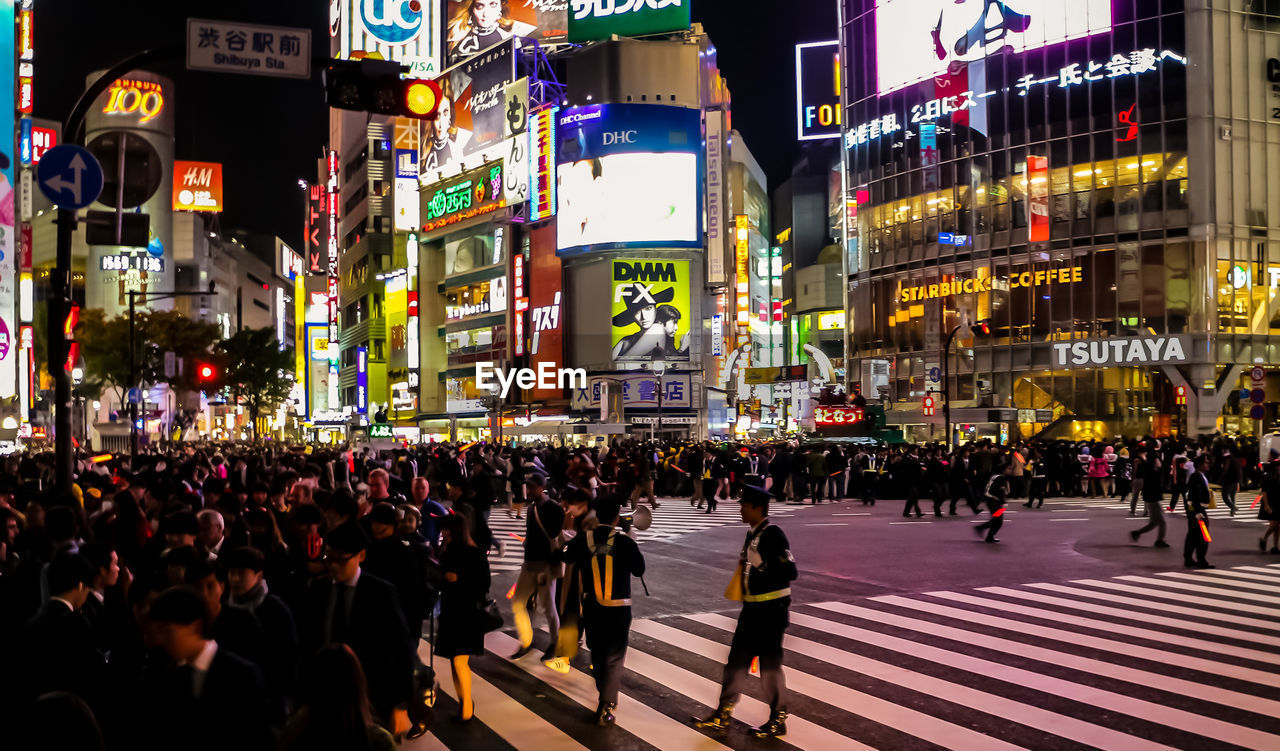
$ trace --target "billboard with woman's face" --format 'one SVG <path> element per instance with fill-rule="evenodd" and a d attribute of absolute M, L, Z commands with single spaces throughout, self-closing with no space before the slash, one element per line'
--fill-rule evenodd
<path fill-rule="evenodd" d="M 690 353 L 690 299 L 689 260 L 619 259 L 612 261 L 612 358 L 616 361 L 688 361 Z"/>
<path fill-rule="evenodd" d="M 542 42 L 555 42 L 565 40 L 568 34 L 567 21 L 568 0 L 449 0 L 446 39 L 448 64 L 453 65 L 496 44 L 514 37 L 529 37 Z"/>

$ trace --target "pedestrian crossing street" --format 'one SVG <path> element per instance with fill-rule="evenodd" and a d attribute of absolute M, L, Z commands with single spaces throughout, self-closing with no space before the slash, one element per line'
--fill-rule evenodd
<path fill-rule="evenodd" d="M 1215 490 L 1216 507 L 1206 510 L 1210 519 L 1225 520 L 1243 523 L 1266 524 L 1257 518 L 1258 507 L 1252 505 L 1257 497 L 1257 490 L 1240 493 L 1236 499 L 1237 510 L 1234 516 Z M 1127 501 L 1122 502 L 1116 498 L 1061 497 L 1046 499 L 1045 507 L 1117 510 L 1128 511 L 1130 507 Z M 1181 500 L 1176 512 L 1168 512 L 1167 498 L 1164 502 L 1167 515 L 1183 515 L 1183 506 Z M 1139 502 L 1136 507 L 1139 517 L 1145 517 L 1145 506 Z"/>
<path fill-rule="evenodd" d="M 714 528 L 742 524 L 737 501 L 719 503 L 716 511 L 708 513 L 705 508 L 698 509 L 689 503 L 687 498 L 659 498 L 659 509 L 653 512 L 652 526 L 643 532 L 637 531 L 634 538 L 639 542 L 669 541 L 686 534 Z M 503 540 L 505 548 L 501 555 L 494 553 L 489 556 L 491 572 L 519 571 L 523 555 L 522 540 L 526 532 L 525 520 L 508 516 L 505 507 L 494 507 L 489 518 L 489 525 L 496 539 Z M 808 506 L 776 504 L 770 508 L 771 519 L 786 518 Z"/>
<path fill-rule="evenodd" d="M 487 636 L 487 655 L 473 659 L 476 721 L 461 726 L 446 719 L 457 710 L 447 660 L 435 660 L 442 692 L 432 735 L 405 744 L 406 749 L 716 749 L 731 748 L 1004 750 L 1009 749 L 1196 749 L 1280 749 L 1280 565 L 1083 580 L 873 597 L 852 602 L 820 602 L 794 606 L 784 646 L 789 705 L 788 734 L 780 740 L 758 741 L 747 730 L 768 718 L 756 678 L 735 711 L 735 726 L 726 738 L 707 736 L 686 724 L 689 716 L 707 714 L 716 702 L 720 673 L 735 623 L 734 609 L 634 621 L 616 727 L 602 730 L 589 721 L 598 701 L 585 653 L 576 658 L 569 675 L 556 674 L 532 656 L 509 662 L 517 640 L 502 631 Z"/>

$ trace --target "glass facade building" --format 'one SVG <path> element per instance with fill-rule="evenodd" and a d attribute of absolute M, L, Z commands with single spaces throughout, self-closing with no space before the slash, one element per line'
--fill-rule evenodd
<path fill-rule="evenodd" d="M 889 386 L 863 390 L 888 398 L 890 419 L 916 438 L 942 438 L 941 418 L 925 418 L 919 406 L 927 390 L 949 393 L 961 441 L 973 435 L 1031 435 L 1045 429 L 1067 437 L 1250 429 L 1250 404 L 1239 405 L 1240 364 L 1272 362 L 1269 337 L 1280 333 L 1280 311 L 1274 303 L 1280 280 L 1266 207 L 1280 198 L 1261 181 L 1232 192 L 1233 172 L 1222 160 L 1265 174 L 1278 128 L 1250 109 L 1250 89 L 1240 82 L 1227 94 L 1210 93 L 1220 81 L 1249 77 L 1267 98 L 1267 50 L 1280 43 L 1265 18 L 1228 10 L 1187 12 L 1182 0 L 847 0 L 844 5 L 846 202 L 849 215 L 851 380 L 888 364 Z M 1140 342 L 1133 348 L 1082 358 L 1071 355 L 1118 339 Z M 987 322 L 990 334 L 960 335 L 947 353 L 948 334 L 965 323 Z"/>

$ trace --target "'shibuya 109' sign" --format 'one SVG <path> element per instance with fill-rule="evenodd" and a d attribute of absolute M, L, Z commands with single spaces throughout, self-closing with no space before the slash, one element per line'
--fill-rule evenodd
<path fill-rule="evenodd" d="M 456 178 L 445 182 L 433 192 L 424 207 L 425 215 L 424 231 L 430 231 L 493 211 L 505 205 L 503 194 L 503 164 L 499 162 L 465 172 Z"/>
<path fill-rule="evenodd" d="M 120 79 L 113 83 L 107 92 L 107 102 L 103 108 L 102 113 L 110 115 L 140 115 L 139 123 L 146 123 L 158 116 L 164 108 L 164 99 L 161 86 L 158 82 Z"/>

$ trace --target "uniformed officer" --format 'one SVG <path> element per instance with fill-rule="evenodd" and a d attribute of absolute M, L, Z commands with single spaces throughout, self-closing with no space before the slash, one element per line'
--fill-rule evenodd
<path fill-rule="evenodd" d="M 600 525 L 575 537 L 566 548 L 566 558 L 575 562 L 580 581 L 582 596 L 582 619 L 599 697 L 596 719 L 599 726 L 611 726 L 615 721 L 613 712 L 616 708 L 631 623 L 631 577 L 644 575 L 645 562 L 635 541 L 617 529 L 622 499 L 615 495 L 597 497 L 593 506 Z"/>
<path fill-rule="evenodd" d="M 1207 452 L 1197 457 L 1194 462 L 1194 471 L 1188 480 L 1185 495 L 1185 505 L 1188 528 L 1184 544 L 1184 564 L 1186 568 L 1203 569 L 1211 569 L 1216 568 L 1208 562 L 1206 557 L 1210 541 L 1207 534 L 1208 515 L 1207 510 L 1212 498 L 1207 473 L 1212 462 L 1211 454 Z"/>
<path fill-rule="evenodd" d="M 797 568 L 785 534 L 768 520 L 769 493 L 761 488 L 747 485 L 740 499 L 741 518 L 750 528 L 742 549 L 738 568 L 725 596 L 744 601 L 724 670 L 718 708 L 708 718 L 694 718 L 694 726 L 722 734 L 728 731 L 732 711 L 742 692 L 753 658 L 758 657 L 764 694 L 771 710 L 768 722 L 752 731 L 758 738 L 779 737 L 786 733 L 785 684 L 782 667 L 784 633 L 789 624 L 790 584 L 797 578 Z"/>

